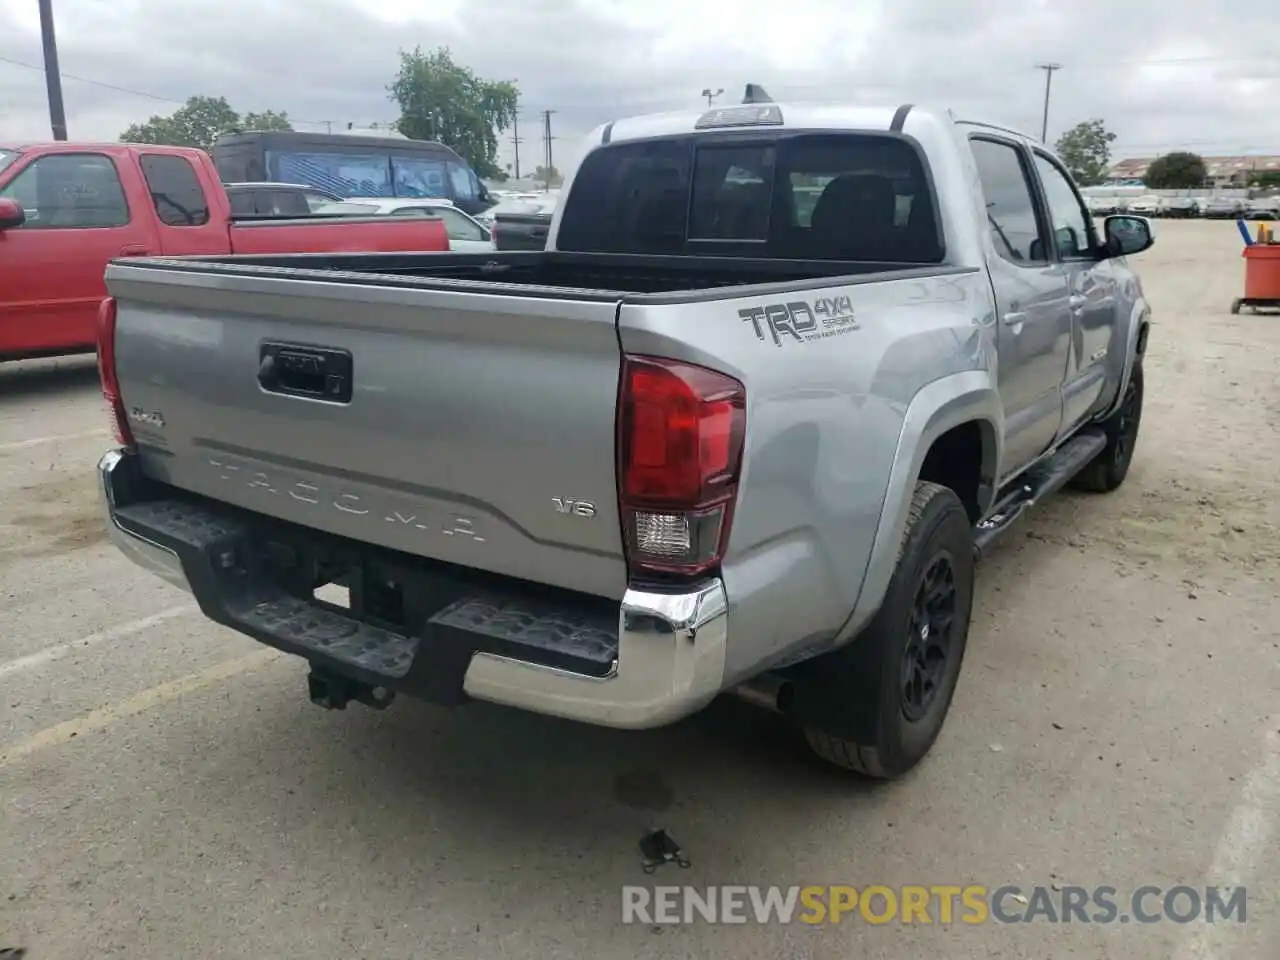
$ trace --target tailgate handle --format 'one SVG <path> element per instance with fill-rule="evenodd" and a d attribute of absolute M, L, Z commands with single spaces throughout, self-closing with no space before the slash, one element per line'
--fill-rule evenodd
<path fill-rule="evenodd" d="M 262 390 L 271 393 L 339 403 L 349 403 L 352 396 L 353 361 L 350 353 L 343 350 L 270 342 L 261 345 L 257 378 Z"/>

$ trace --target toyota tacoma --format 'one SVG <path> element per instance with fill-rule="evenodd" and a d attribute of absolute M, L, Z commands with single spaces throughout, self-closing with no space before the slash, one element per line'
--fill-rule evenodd
<path fill-rule="evenodd" d="M 1112 215 L 1098 228 L 1061 161 L 1035 138 L 936 109 L 781 105 L 753 86 L 743 103 L 699 112 L 620 119 L 594 130 L 553 218 L 544 251 L 146 258 L 113 262 L 99 319 L 101 380 L 118 441 L 98 465 L 112 539 L 128 557 L 194 594 L 205 617 L 307 661 L 310 698 L 326 707 L 384 706 L 401 694 L 453 706 L 473 698 L 599 725 L 636 729 L 670 724 L 733 692 L 787 716 L 823 759 L 877 778 L 899 777 L 927 755 L 942 727 L 962 668 L 980 552 L 1034 504 L 1068 484 L 1103 493 L 1125 482 L 1138 438 L 1150 307 L 1126 259 L 1154 242 L 1145 218 Z"/>

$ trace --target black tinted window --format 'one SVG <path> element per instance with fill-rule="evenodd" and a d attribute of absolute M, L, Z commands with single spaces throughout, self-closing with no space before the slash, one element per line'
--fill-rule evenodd
<path fill-rule="evenodd" d="M 277 190 L 272 192 L 271 201 L 271 213 L 282 216 L 307 216 L 312 212 L 304 194 L 300 191 L 292 190 Z"/>
<path fill-rule="evenodd" d="M 256 213 L 255 192 L 244 190 L 233 190 L 228 192 L 232 216 L 249 216 Z"/>
<path fill-rule="evenodd" d="M 601 148 L 586 156 L 569 193 L 557 246 L 566 250 L 645 254 L 760 256 L 778 259 L 862 260 L 928 263 L 942 260 L 943 250 L 927 175 L 918 153 L 904 139 L 866 134 L 823 134 L 727 143 L 702 137 L 624 143 Z"/>
<path fill-rule="evenodd" d="M 1017 150 L 1010 145 L 992 141 L 975 139 L 971 143 L 985 201 L 988 225 L 995 250 L 1003 258 L 1015 263 L 1040 263 L 1045 261 L 1045 250 L 1040 233 L 1031 187 Z"/>
<path fill-rule="evenodd" d="M 193 166 L 186 158 L 178 156 L 152 155 L 142 155 L 141 166 L 158 216 L 162 223 L 173 226 L 200 226 L 209 222 L 209 211 L 205 196 Z"/>

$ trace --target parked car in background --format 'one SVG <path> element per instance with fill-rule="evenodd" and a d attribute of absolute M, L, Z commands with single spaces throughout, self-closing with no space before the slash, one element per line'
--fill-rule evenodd
<path fill-rule="evenodd" d="M 1096 196 L 1085 196 L 1085 204 L 1090 214 L 1094 216 L 1103 216 L 1112 213 L 1114 205 L 1112 198 Z"/>
<path fill-rule="evenodd" d="M 1176 197 L 1164 198 L 1162 206 L 1162 215 L 1171 218 L 1192 218 L 1200 215 L 1200 203 L 1198 198 L 1189 197 Z"/>
<path fill-rule="evenodd" d="M 272 182 L 247 182 L 222 185 L 229 198 L 232 216 L 304 216 L 316 210 L 319 206 L 339 200 L 339 196 L 309 185 Z"/>
<path fill-rule="evenodd" d="M 552 219 L 559 199 L 553 194 L 538 197 L 507 200 L 491 209 L 490 233 L 497 250 L 544 250 Z"/>
<path fill-rule="evenodd" d="M 1247 202 L 1244 215 L 1251 220 L 1280 220 L 1280 196 L 1253 198 Z"/>
<path fill-rule="evenodd" d="M 1209 197 L 1204 200 L 1201 206 L 1201 216 L 1214 219 L 1233 219 L 1239 217 L 1244 209 L 1244 204 L 1240 199 L 1231 197 Z"/>
<path fill-rule="evenodd" d="M 275 180 L 309 184 L 344 198 L 364 196 L 448 199 L 472 214 L 493 205 L 487 189 L 462 157 L 443 143 L 410 139 L 399 134 L 374 136 L 293 131 L 252 131 L 223 135 L 212 147 L 212 157 L 224 182 Z"/>
<path fill-rule="evenodd" d="M 1133 200 L 1127 205 L 1126 212 L 1132 215 L 1153 217 L 1162 215 L 1163 209 L 1163 198 L 1157 195 L 1144 195 Z"/>
<path fill-rule="evenodd" d="M 355 198 L 328 203 L 317 209 L 317 215 L 392 216 L 435 216 L 443 220 L 450 243 L 450 249 L 457 252 L 481 252 L 494 250 L 489 229 L 447 200 L 373 197 L 369 198 Z"/>
<path fill-rule="evenodd" d="M 366 218 L 335 222 L 308 216 L 295 219 L 235 216 L 209 155 L 196 149 L 167 146 L 57 142 L 0 150 L 0 360 L 90 352 L 96 347 L 96 311 L 107 294 L 103 274 L 110 260 L 127 257 L 289 253 L 444 251 L 450 246 L 443 223 L 435 219 L 423 222 L 391 222 Z"/>

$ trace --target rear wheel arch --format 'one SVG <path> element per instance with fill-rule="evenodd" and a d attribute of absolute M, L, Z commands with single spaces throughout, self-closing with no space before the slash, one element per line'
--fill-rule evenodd
<path fill-rule="evenodd" d="M 925 455 L 916 481 L 931 482 L 950 489 L 958 496 L 972 522 L 977 523 L 989 508 L 994 497 L 998 467 L 998 440 L 995 426 L 989 419 L 975 418 L 951 427 L 934 439 Z"/>
<path fill-rule="evenodd" d="M 847 642 L 874 617 L 882 602 L 898 560 L 909 517 L 911 499 L 917 482 L 931 482 L 950 487 L 951 482 L 968 486 L 969 498 L 957 490 L 968 515 L 985 513 L 994 501 L 1002 451 L 1003 409 L 991 374 L 984 370 L 972 370 L 935 380 L 920 390 L 908 405 L 884 495 L 877 531 L 853 611 L 838 632 L 837 645 Z M 951 448 L 966 451 L 958 469 L 945 454 Z M 926 464 L 933 475 L 945 477 L 939 480 L 925 474 Z"/>

